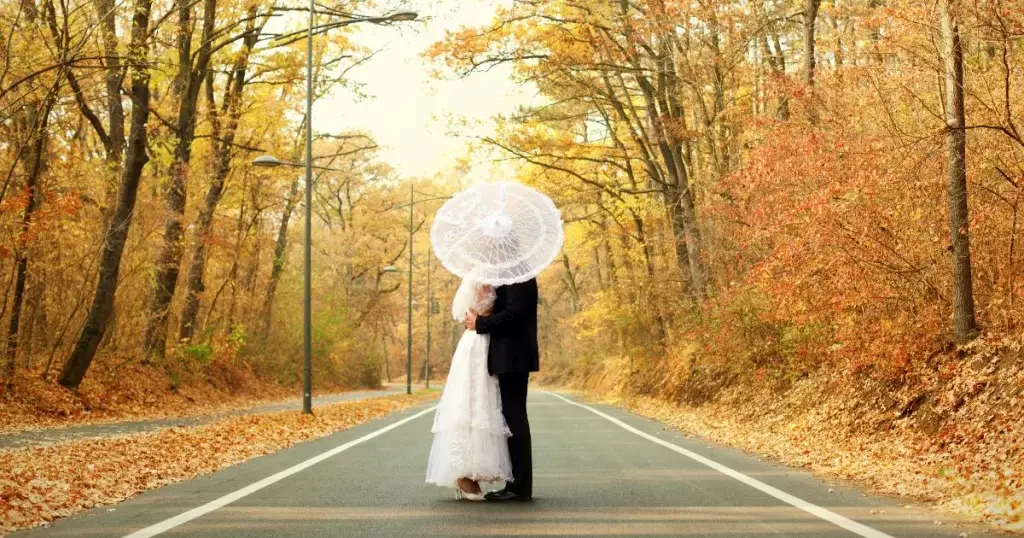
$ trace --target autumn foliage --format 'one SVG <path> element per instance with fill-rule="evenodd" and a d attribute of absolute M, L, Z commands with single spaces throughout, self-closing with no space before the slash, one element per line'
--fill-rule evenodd
<path fill-rule="evenodd" d="M 273 2 L 218 0 L 199 2 L 57 2 L 33 0 L 0 5 L 0 290 L 0 341 L 0 402 L 6 427 L 31 426 L 33 413 L 43 422 L 101 416 L 147 415 L 181 408 L 277 394 L 300 380 L 302 349 L 302 246 L 305 191 L 299 168 L 258 168 L 252 159 L 268 153 L 287 163 L 303 160 L 305 44 L 278 37 L 301 27 L 302 21 Z M 409 245 L 404 183 L 379 157 L 377 143 L 366 134 L 340 129 L 314 136 L 315 191 L 312 208 L 315 390 L 374 387 L 399 372 L 405 289 L 401 275 L 381 272 L 388 264 L 406 268 Z M 345 73 L 372 53 L 353 44 L 345 28 L 316 38 L 314 84 L 317 98 L 347 90 Z M 415 294 L 425 296 L 425 246 L 420 244 L 414 262 Z M 416 302 L 416 341 L 423 342 L 426 303 Z M 416 231 L 437 204 L 416 205 Z M 438 277 L 433 288 L 442 293 L 453 282 Z M 435 354 L 441 356 L 450 339 L 440 337 Z M 421 363 L 426 350 L 417 345 L 416 362 Z"/>
<path fill-rule="evenodd" d="M 517 0 L 498 13 L 492 24 L 451 33 L 429 52 L 447 76 L 469 76 L 481 69 L 504 69 L 542 94 L 544 103 L 499 120 L 499 133 L 487 142 L 492 152 L 523 163 L 521 178 L 555 195 L 569 222 L 565 258 L 541 286 L 547 291 L 546 378 L 641 399 L 708 407 L 706 412 L 681 407 L 675 412 L 746 417 L 727 435 L 700 431 L 750 448 L 742 439 L 763 432 L 777 447 L 818 446 L 821 459 L 872 439 L 880 454 L 897 448 L 924 453 L 918 464 L 907 460 L 898 491 L 936 498 L 1002 499 L 996 520 L 1016 525 L 1020 519 L 1021 415 L 1003 412 L 1016 406 L 1021 358 L 1020 204 L 1024 177 L 1024 140 L 1021 135 L 1023 5 L 1012 2 L 728 2 L 682 1 L 607 2 Z M 920 480 L 959 486 L 922 494 Z M 808 428 L 799 444 L 786 434 L 786 424 Z M 922 462 L 942 461 L 950 480 Z M 980 462 L 978 453 L 997 458 L 995 467 Z M 871 432 L 891 429 L 891 435 L 876 439 Z"/>

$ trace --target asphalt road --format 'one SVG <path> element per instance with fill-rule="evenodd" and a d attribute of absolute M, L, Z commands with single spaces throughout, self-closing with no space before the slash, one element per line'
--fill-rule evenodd
<path fill-rule="evenodd" d="M 844 536 L 949 537 L 982 535 L 985 531 L 946 519 L 939 526 L 935 513 L 886 498 L 867 496 L 850 486 L 817 479 L 805 472 L 761 461 L 743 453 L 685 437 L 654 422 L 609 406 L 582 407 L 553 394 L 534 391 L 529 400 L 534 446 L 535 502 L 508 505 L 454 501 L 451 491 L 423 484 L 424 467 L 430 444 L 431 407 L 421 407 L 233 467 L 216 474 L 154 490 L 111 509 L 103 508 L 14 536 L 200 536 L 223 537 L 523 536 L 839 537 Z"/>

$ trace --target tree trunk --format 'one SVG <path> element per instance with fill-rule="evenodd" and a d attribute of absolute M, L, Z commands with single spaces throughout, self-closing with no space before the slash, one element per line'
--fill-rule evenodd
<path fill-rule="evenodd" d="M 570 295 L 571 305 L 574 314 L 580 310 L 580 297 L 575 277 L 571 268 L 568 256 L 564 251 L 562 254 L 562 262 L 565 273 L 564 280 Z"/>
<path fill-rule="evenodd" d="M 805 51 L 804 63 L 805 81 L 808 87 L 813 87 L 815 83 L 816 57 L 816 21 L 820 6 L 821 0 L 804 0 L 803 27 L 803 36 Z"/>
<path fill-rule="evenodd" d="M 433 310 L 432 270 L 432 257 L 428 252 L 427 259 L 426 309 L 425 340 L 425 354 L 423 362 L 423 372 L 422 377 L 426 382 L 426 384 L 429 388 L 429 380 L 431 372 L 430 360 L 431 356 L 431 325 Z"/>
<path fill-rule="evenodd" d="M 692 278 L 692 296 L 698 299 L 704 298 L 708 290 L 708 281 L 703 262 L 703 245 L 700 230 L 698 225 L 692 192 L 688 185 L 674 185 L 674 190 L 678 191 L 677 211 L 682 214 L 682 218 L 686 223 L 685 230 L 686 234 L 685 238 L 687 246 L 687 257 Z"/>
<path fill-rule="evenodd" d="M 696 220 L 694 206 L 691 191 L 688 186 L 681 188 L 677 185 L 669 185 L 666 190 L 666 200 L 671 218 L 672 227 L 675 238 L 675 247 L 676 261 L 681 271 L 688 296 L 695 300 L 700 300 L 706 292 L 707 284 L 701 256 L 701 242 Z"/>
<path fill-rule="evenodd" d="M 271 274 L 267 287 L 262 316 L 262 330 L 261 335 L 264 339 L 268 337 L 272 319 L 272 306 L 275 293 L 284 265 L 287 242 L 288 224 L 296 203 L 301 179 L 296 179 L 292 183 L 281 220 L 273 253 Z"/>
<path fill-rule="evenodd" d="M 170 167 L 170 180 L 165 193 L 165 201 L 168 214 L 166 218 L 163 237 L 164 241 L 156 265 L 156 274 L 144 346 L 148 356 L 163 357 L 166 349 L 166 327 L 170 305 L 174 295 L 180 267 L 182 226 L 186 199 L 185 180 L 187 165 L 179 160 Z"/>
<path fill-rule="evenodd" d="M 103 220 L 101 229 L 105 231 L 109 229 L 109 225 L 117 199 L 117 181 L 122 162 L 125 147 L 127 143 L 125 133 L 125 116 L 121 92 L 121 87 L 125 77 L 125 70 L 118 53 L 119 41 L 116 29 L 117 11 L 114 0 L 94 0 L 95 7 L 99 16 L 106 71 L 105 83 L 106 108 L 108 119 L 108 128 L 106 132 L 100 132 L 100 137 L 107 140 L 105 155 L 106 172 L 104 205 L 101 212 Z"/>
<path fill-rule="evenodd" d="M 382 332 L 381 337 L 381 341 L 382 359 L 384 366 L 385 373 L 385 377 L 388 383 L 390 383 L 392 379 L 391 378 L 387 348 L 386 334 Z"/>
<path fill-rule="evenodd" d="M 843 70 L 846 60 L 845 46 L 844 44 L 843 37 L 845 25 L 840 25 L 838 20 L 834 17 L 830 18 L 833 32 L 836 34 L 836 43 L 834 55 L 835 57 L 835 65 L 837 80 L 842 81 Z"/>
<path fill-rule="evenodd" d="M 978 332 L 974 308 L 969 233 L 966 172 L 966 154 L 963 53 L 958 24 L 955 0 L 940 0 L 942 44 L 945 69 L 945 105 L 947 160 L 947 180 L 949 204 L 949 221 L 953 261 L 954 328 L 957 342 L 964 343 L 974 338 Z"/>
<path fill-rule="evenodd" d="M 181 263 L 183 224 L 191 156 L 195 134 L 199 92 L 204 81 L 211 54 L 211 45 L 217 0 L 204 0 L 204 19 L 200 47 L 194 59 L 191 51 L 192 37 L 192 2 L 180 2 L 178 14 L 178 52 L 179 72 L 174 84 L 174 93 L 178 101 L 177 130 L 177 142 L 175 150 L 175 161 L 171 166 L 165 200 L 168 213 L 165 223 L 163 246 L 158 260 L 149 320 L 146 331 L 145 346 L 148 356 L 163 357 L 166 347 L 166 328 L 170 305 L 174 298 Z"/>
<path fill-rule="evenodd" d="M 256 280 L 264 250 L 264 241 L 259 240 L 259 233 L 263 226 L 262 217 L 256 217 L 260 222 L 258 226 L 257 236 L 253 243 L 253 249 L 252 258 L 241 278 L 239 295 L 244 301 L 241 321 L 248 327 L 252 327 L 254 331 L 261 322 L 257 316 L 262 316 L 262 309 L 257 309 L 256 304 L 257 300 L 255 291 L 256 285 Z M 258 303 L 262 304 L 265 298 L 260 298 Z"/>
<path fill-rule="evenodd" d="M 187 279 L 186 297 L 179 328 L 179 339 L 192 339 L 200 306 L 201 294 L 205 288 L 204 281 L 206 262 L 206 245 L 215 212 L 223 194 L 225 182 L 231 170 L 232 147 L 241 115 L 241 101 L 246 79 L 249 55 L 259 36 L 259 31 L 254 31 L 256 11 L 253 6 L 248 13 L 247 33 L 243 43 L 243 52 L 239 54 L 234 63 L 230 85 L 223 107 L 228 113 L 228 123 L 222 131 L 214 99 L 212 77 L 207 78 L 207 95 L 213 127 L 215 141 L 215 173 L 204 199 L 204 204 L 199 214 L 192 259 Z"/>
<path fill-rule="evenodd" d="M 661 310 L 654 307 L 655 302 L 655 291 L 654 287 L 657 280 L 651 244 L 647 237 L 643 220 L 634 212 L 633 219 L 636 229 L 635 238 L 642 250 L 644 262 L 645 276 L 640 291 L 644 307 L 653 309 L 654 337 L 656 342 L 663 343 L 667 334 L 667 328 Z"/>
<path fill-rule="evenodd" d="M 673 233 L 673 249 L 676 265 L 679 270 L 682 281 L 682 292 L 691 296 L 696 288 L 693 284 L 692 273 L 689 267 L 689 253 L 686 241 L 686 230 L 682 213 L 679 209 L 679 201 L 674 189 L 666 189 L 666 195 L 664 196 L 665 208 Z"/>
<path fill-rule="evenodd" d="M 148 61 L 149 45 L 148 41 L 151 0 L 136 0 L 133 11 L 129 57 L 133 63 L 130 96 L 132 103 L 132 112 L 125 163 L 115 208 L 112 217 L 112 225 L 107 235 L 101 259 L 98 284 L 94 298 L 81 333 L 75 347 L 67 359 L 59 379 L 60 384 L 71 389 L 77 389 L 84 377 L 95 355 L 98 345 L 104 334 L 113 307 L 121 260 L 134 213 L 138 187 L 143 169 L 149 160 L 146 152 L 147 140 L 146 126 L 150 111 L 150 97 Z"/>
<path fill-rule="evenodd" d="M 884 65 L 885 59 L 882 54 L 881 49 L 881 33 L 878 26 L 874 25 L 870 32 L 870 40 L 872 49 L 872 53 L 869 57 L 874 59 L 875 63 L 879 65 Z M 868 6 L 871 11 L 867 14 L 869 17 L 877 14 L 884 6 L 883 0 L 869 0 Z"/>
<path fill-rule="evenodd" d="M 815 44 L 816 38 L 816 22 L 821 0 L 805 0 L 803 18 L 803 37 L 805 49 L 804 65 L 805 77 L 805 82 L 808 88 L 808 117 L 812 123 L 816 123 L 818 120 L 814 95 L 816 60 Z"/>
<path fill-rule="evenodd" d="M 591 250 L 591 256 L 597 283 L 597 289 L 602 291 L 605 287 L 605 280 L 603 272 L 600 251 L 596 245 Z"/>
<path fill-rule="evenodd" d="M 246 26 L 246 36 L 243 42 L 243 52 L 234 60 L 229 87 L 221 109 L 227 113 L 227 125 L 222 130 L 213 91 L 213 77 L 207 77 L 207 98 L 214 132 L 216 168 L 200 213 L 193 258 L 188 269 L 187 288 L 185 292 L 185 304 L 182 310 L 178 337 L 184 339 L 193 337 L 199 315 L 201 294 L 206 287 L 204 283 L 206 270 L 206 245 L 213 222 L 213 216 L 224 193 L 224 182 L 231 171 L 231 149 L 242 115 L 242 94 L 246 84 L 246 73 L 249 68 L 249 56 L 259 37 L 262 26 L 256 29 L 256 7 L 251 7 L 248 14 L 249 22 Z M 232 273 L 237 270 L 237 265 L 231 268 Z"/>
<path fill-rule="evenodd" d="M 755 3 L 755 9 L 757 13 L 759 22 L 765 30 L 758 40 L 762 54 L 769 67 L 776 84 L 783 82 L 786 76 L 786 59 L 778 34 L 771 30 L 769 21 L 760 4 Z M 788 96 L 784 88 L 779 91 L 778 102 L 775 113 L 776 118 L 782 120 L 788 120 L 790 116 Z"/>
<path fill-rule="evenodd" d="M 16 362 L 19 328 L 26 285 L 29 256 L 25 239 L 30 230 L 32 219 L 39 205 L 40 197 L 39 187 L 43 164 L 43 156 L 47 139 L 47 127 L 51 110 L 55 102 L 55 91 L 51 91 L 42 102 L 38 103 L 30 112 L 31 137 L 28 155 L 26 184 L 27 202 L 24 210 L 21 228 L 21 236 L 18 240 L 18 254 L 13 301 L 8 331 L 6 349 L 8 374 L 13 374 Z"/>
<path fill-rule="evenodd" d="M 605 272 L 607 283 L 607 287 L 611 288 L 616 294 L 619 291 L 618 268 L 615 261 L 612 245 L 608 238 L 609 232 L 606 218 L 602 215 L 599 224 L 599 228 L 601 231 L 599 242 L 599 247 L 607 264 L 607 268 Z"/>
<path fill-rule="evenodd" d="M 258 213 L 254 216 L 248 230 L 245 226 L 247 214 L 247 206 L 245 197 L 243 196 L 238 214 L 236 226 L 236 238 L 232 266 L 230 270 L 226 284 L 230 284 L 231 288 L 231 294 L 228 309 L 226 315 L 225 334 L 230 334 L 233 330 L 238 295 L 239 273 L 243 246 L 249 230 L 255 223 L 258 217 Z"/>
<path fill-rule="evenodd" d="M 691 284 L 688 288 L 690 295 L 697 299 L 703 296 L 704 288 L 704 279 L 700 261 L 701 253 L 700 237 L 696 229 L 696 218 L 693 206 L 692 192 L 689 188 L 688 172 L 681 158 L 682 146 L 676 138 L 667 131 L 659 114 L 659 104 L 654 87 L 646 78 L 636 74 L 638 82 L 648 106 L 648 117 L 651 132 L 657 139 L 657 143 L 662 159 L 662 165 L 667 182 L 664 186 L 668 196 L 673 217 L 677 256 L 680 272 L 688 273 L 688 280 Z M 661 110 L 668 110 L 667 101 L 662 100 Z"/>
<path fill-rule="evenodd" d="M 680 120 L 685 119 L 685 112 L 681 104 L 675 96 L 678 76 L 671 60 L 673 48 L 665 45 L 661 56 L 652 58 L 659 66 L 656 86 L 643 72 L 633 73 L 647 106 L 646 118 L 652 135 L 656 140 L 661 159 L 664 180 L 662 185 L 670 201 L 679 270 L 691 284 L 688 288 L 690 295 L 696 299 L 703 297 L 705 286 L 704 272 L 701 263 L 701 239 L 698 231 L 691 190 L 689 186 L 689 171 L 683 161 L 683 144 L 677 135 L 665 125 L 665 118 Z M 722 164 L 722 157 L 717 154 L 716 137 L 712 134 L 710 149 L 716 153 L 716 163 Z M 724 92 L 719 94 L 716 87 L 716 106 L 724 106 Z M 708 118 L 709 132 L 714 132 L 715 127 Z M 645 253 L 650 258 L 645 246 Z M 723 103 L 717 102 L 720 97 Z"/>
<path fill-rule="evenodd" d="M 206 202 L 199 219 L 196 242 L 193 247 L 192 258 L 186 281 L 187 287 L 185 301 L 179 326 L 179 341 L 192 340 L 199 311 L 201 295 L 205 290 L 204 277 L 206 262 L 206 240 L 212 220 L 213 212 L 222 192 L 223 181 L 221 180 L 219 189 L 214 192 L 214 185 L 211 185 L 206 197 Z M 216 197 L 216 201 L 210 202 L 211 197 Z"/>
<path fill-rule="evenodd" d="M 45 283 L 41 280 L 38 286 L 33 286 L 33 298 L 31 301 L 31 312 L 27 324 L 27 333 L 23 339 L 25 363 L 26 369 L 31 369 L 32 365 L 32 356 L 34 344 L 37 337 L 36 335 L 40 335 L 41 340 L 41 346 L 45 349 L 47 342 L 46 335 L 48 334 L 47 327 L 47 318 L 44 299 L 45 295 Z"/>

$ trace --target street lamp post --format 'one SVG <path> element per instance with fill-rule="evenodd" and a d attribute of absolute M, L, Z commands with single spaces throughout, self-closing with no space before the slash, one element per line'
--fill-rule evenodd
<path fill-rule="evenodd" d="M 432 258 L 428 255 L 427 262 L 427 284 L 426 301 L 427 305 L 426 334 L 426 345 L 424 363 L 424 377 L 426 389 L 429 389 L 430 371 L 431 337 L 431 316 L 433 312 L 434 303 L 432 298 L 431 283 L 431 264 Z"/>
<path fill-rule="evenodd" d="M 400 12 L 384 17 L 365 17 L 353 18 L 319 27 L 315 26 L 316 6 L 315 0 L 309 0 L 309 24 L 307 34 L 305 126 L 305 161 L 302 165 L 305 173 L 305 226 L 304 249 L 304 310 L 303 413 L 312 414 L 311 345 L 311 248 L 313 159 L 312 154 L 312 147 L 313 61 L 313 35 L 331 29 L 361 22 L 384 23 L 416 20 L 418 15 L 413 12 Z M 294 165 L 294 163 L 285 163 L 271 156 L 264 155 L 256 158 L 252 163 L 257 166 L 271 167 L 283 165 Z M 332 11 L 327 11 L 331 15 L 338 15 Z"/>
<path fill-rule="evenodd" d="M 255 158 L 252 163 L 254 166 L 268 168 L 283 166 L 305 169 L 306 194 L 304 256 L 304 348 L 303 371 L 303 413 L 312 413 L 311 390 L 311 298 L 311 213 L 312 169 L 341 172 L 343 170 L 312 165 L 308 150 L 306 163 L 295 163 L 281 160 L 271 155 L 262 155 Z M 307 102 L 307 117 L 310 109 Z"/>
<path fill-rule="evenodd" d="M 407 394 L 411 394 L 412 352 L 412 344 L 413 302 L 412 298 L 413 294 L 414 232 L 414 207 L 416 203 L 449 199 L 451 196 L 434 196 L 424 199 L 416 200 L 415 182 L 410 181 L 409 201 L 407 205 L 409 210 L 408 219 L 408 238 L 409 250 L 408 273 L 407 320 Z M 430 293 L 430 256 L 428 252 L 427 271 L 427 333 L 426 337 L 427 347 L 425 359 L 426 383 L 429 389 L 430 318 L 432 303 Z"/>
<path fill-rule="evenodd" d="M 408 238 L 409 252 L 407 276 L 408 291 L 407 300 L 407 394 L 411 394 L 412 360 L 413 306 L 414 234 L 414 206 L 418 203 L 450 199 L 450 196 L 434 196 L 424 199 L 416 200 L 415 182 L 410 181 L 409 203 L 392 207 L 392 209 L 408 209 Z M 429 389 L 429 357 L 430 335 L 430 317 L 432 306 L 430 286 L 430 260 L 428 252 L 427 279 L 427 346 L 426 363 L 425 367 L 427 374 L 427 385 Z M 387 266 L 380 270 L 380 274 L 401 272 L 392 266 Z"/>
<path fill-rule="evenodd" d="M 312 78 L 313 36 L 315 24 L 315 0 L 310 0 L 309 7 L 309 23 L 307 41 L 306 74 L 306 95 L 305 118 L 306 127 L 305 140 L 305 225 L 304 258 L 304 282 L 303 286 L 304 304 L 304 330 L 303 395 L 303 414 L 312 414 L 311 393 L 312 389 L 311 370 L 311 232 L 312 221 L 311 216 L 312 194 Z"/>
<path fill-rule="evenodd" d="M 414 187 L 415 183 L 410 180 L 410 185 L 409 218 L 408 222 L 409 230 L 409 252 L 408 275 L 407 327 L 407 394 L 412 394 L 411 385 L 412 345 L 412 297 L 414 250 L 413 236 L 414 232 L 414 198 L 415 194 Z"/>

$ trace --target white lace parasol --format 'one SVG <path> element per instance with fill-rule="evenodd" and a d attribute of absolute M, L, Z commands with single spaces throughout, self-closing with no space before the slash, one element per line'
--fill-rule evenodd
<path fill-rule="evenodd" d="M 474 186 L 458 194 L 443 205 L 436 215 L 431 231 L 431 240 L 435 253 L 445 267 L 457 276 L 496 286 L 507 285 L 526 281 L 535 277 L 553 261 L 560 251 L 564 240 L 561 214 L 549 197 L 517 182 L 497 182 Z"/>

